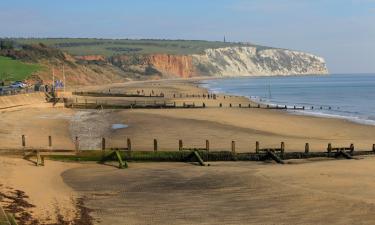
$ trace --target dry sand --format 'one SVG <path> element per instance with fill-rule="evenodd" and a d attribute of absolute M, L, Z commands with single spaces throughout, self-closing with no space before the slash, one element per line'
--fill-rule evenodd
<path fill-rule="evenodd" d="M 37 219 L 41 224 L 57 222 L 58 220 L 57 216 L 62 215 L 66 221 L 70 221 L 74 219 L 76 215 L 76 199 L 78 195 L 62 181 L 61 173 L 65 170 L 78 167 L 81 165 L 75 164 L 49 161 L 45 167 L 37 167 L 32 163 L 19 158 L 4 157 L 0 157 L 0 163 L 1 167 L 0 174 L 0 191 L 1 195 L 0 200 L 1 205 L 8 209 L 19 206 L 20 212 L 13 210 L 9 211 L 17 212 L 15 216 L 22 218 L 28 218 L 24 215 L 30 214 L 30 217 L 25 224 L 31 224 L 32 220 Z M 9 198 L 9 196 L 17 197 L 17 191 L 23 192 L 28 197 L 16 199 Z M 30 204 L 23 204 L 20 200 L 24 200 Z"/>

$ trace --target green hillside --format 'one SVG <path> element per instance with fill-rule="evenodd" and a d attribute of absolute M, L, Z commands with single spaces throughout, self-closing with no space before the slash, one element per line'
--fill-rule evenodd
<path fill-rule="evenodd" d="M 11 80 L 9 81 L 23 80 L 27 78 L 33 73 L 43 68 L 42 66 L 35 64 L 30 64 L 24 63 L 20 61 L 9 58 L 8 57 L 0 56 L 0 80 Z"/>
<path fill-rule="evenodd" d="M 38 38 L 24 39 L 14 39 L 17 44 L 33 44 L 42 43 L 48 46 L 56 47 L 73 55 L 93 55 L 98 54 L 106 56 L 109 56 L 117 54 L 152 54 L 156 53 L 177 54 L 196 54 L 201 53 L 208 48 L 215 48 L 235 46 L 248 46 L 251 44 L 235 43 L 229 43 L 208 41 L 192 40 L 141 40 L 119 39 L 104 39 L 82 38 L 50 38 L 36 39 Z"/>

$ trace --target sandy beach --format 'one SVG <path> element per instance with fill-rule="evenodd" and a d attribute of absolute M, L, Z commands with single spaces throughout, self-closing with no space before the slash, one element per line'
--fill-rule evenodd
<path fill-rule="evenodd" d="M 37 167 L 25 160 L 0 156 L 2 168 L 0 184 L 4 193 L 9 193 L 13 190 L 23 190 L 33 205 L 31 215 L 41 221 L 54 220 L 56 201 L 65 218 L 74 218 L 77 209 L 74 203 L 82 196 L 88 197 L 87 206 L 93 210 L 92 214 L 102 224 L 118 224 L 125 219 L 130 224 L 321 224 L 341 224 L 348 221 L 355 223 L 357 218 L 361 218 L 361 224 L 372 224 L 375 218 L 372 214 L 373 204 L 372 169 L 373 157 L 350 161 L 335 160 L 317 161 L 302 160 L 283 166 L 266 163 L 244 162 L 214 163 L 212 167 L 203 168 L 181 163 L 132 163 L 127 171 L 95 164 L 77 164 L 47 161 L 46 167 Z M 54 107 L 42 99 L 32 104 L 23 104 L 28 98 L 18 99 L 14 108 L 11 100 L 7 99 L 7 109 L 0 109 L 0 150 L 21 149 L 21 135 L 26 135 L 27 148 L 47 148 L 49 134 L 53 140 L 53 149 L 74 149 L 74 137 L 79 136 L 81 149 L 99 149 L 102 137 L 106 137 L 108 147 L 124 147 L 127 138 L 131 138 L 134 150 L 152 151 L 153 138 L 158 139 L 160 149 L 168 151 L 178 150 L 178 140 L 183 140 L 185 146 L 202 147 L 208 139 L 211 149 L 229 151 L 231 142 L 236 140 L 236 152 L 254 152 L 256 140 L 263 146 L 274 147 L 285 141 L 286 151 L 304 151 L 305 142 L 310 143 L 311 151 L 326 151 L 328 142 L 338 146 L 348 146 L 354 142 L 356 149 L 371 150 L 375 131 L 375 126 L 364 125 L 338 119 L 294 115 L 281 110 L 273 110 L 250 108 L 239 108 L 238 105 L 255 104 L 244 97 L 218 95 L 216 99 L 201 98 L 207 91 L 197 85 L 197 81 L 168 80 L 163 81 L 133 82 L 103 86 L 80 88 L 79 91 L 99 91 L 115 93 L 162 93 L 166 96 L 160 100 L 182 103 L 206 104 L 206 108 L 194 109 L 150 109 L 102 110 L 68 109 L 59 104 Z M 135 101 L 131 99 L 106 98 L 106 101 Z M 113 124 L 123 124 L 129 127 L 121 129 L 112 129 Z M 148 101 L 148 98 L 137 98 L 137 101 Z M 4 200 L 0 198 L 1 204 L 6 207 Z M 85 97 L 76 97 L 82 101 Z M 226 107 L 219 108 L 220 103 Z"/>

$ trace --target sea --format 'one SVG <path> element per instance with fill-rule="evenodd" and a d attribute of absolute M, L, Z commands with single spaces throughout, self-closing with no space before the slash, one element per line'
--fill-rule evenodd
<path fill-rule="evenodd" d="M 306 110 L 289 110 L 290 113 L 301 114 L 305 114 L 314 116 L 339 118 L 349 120 L 358 123 L 370 125 L 375 125 L 375 74 L 334 74 L 330 75 L 291 76 L 253 77 L 238 77 L 208 80 L 202 81 L 202 86 L 216 93 L 223 93 L 248 97 L 254 101 L 266 104 L 292 107 L 296 106 L 300 107 L 305 106 Z"/>

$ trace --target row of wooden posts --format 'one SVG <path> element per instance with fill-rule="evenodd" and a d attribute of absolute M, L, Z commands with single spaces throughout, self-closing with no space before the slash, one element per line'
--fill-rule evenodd
<path fill-rule="evenodd" d="M 284 106 L 275 105 L 277 106 L 264 105 L 266 106 L 263 108 L 272 109 L 288 109 L 301 110 L 305 110 L 305 106 L 300 107 L 296 106 L 293 106 L 293 108 L 288 108 L 286 105 Z M 196 102 L 189 103 L 183 102 L 182 107 L 187 108 L 192 107 L 192 108 L 196 107 L 200 107 L 205 108 L 207 103 L 203 102 L 201 106 L 194 103 Z M 260 104 L 255 105 L 255 106 L 251 104 L 241 104 L 242 103 L 238 104 L 239 109 L 240 108 L 262 108 Z M 177 106 L 176 102 L 171 103 L 169 104 L 165 101 L 159 104 L 161 105 L 175 107 Z M 130 104 L 136 106 L 138 102 L 139 103 L 143 103 L 143 101 L 137 101 L 135 100 Z M 228 107 L 230 108 L 235 107 L 235 105 L 229 102 Z M 103 103 L 98 102 L 96 99 L 95 104 L 98 105 L 102 105 Z M 84 105 L 88 105 L 88 102 L 86 98 L 84 101 Z M 158 101 L 147 103 L 157 105 Z M 221 108 L 223 107 L 223 103 L 219 103 L 219 107 Z M 104 102 L 104 106 L 105 105 L 107 105 L 107 102 Z M 76 99 L 75 103 L 78 103 L 78 100 Z M 313 109 L 313 108 L 314 107 L 310 108 Z"/>
<path fill-rule="evenodd" d="M 217 100 L 216 99 L 219 97 L 215 94 L 210 93 L 204 94 L 181 94 L 183 93 L 178 94 L 174 93 L 173 96 L 173 98 L 181 98 L 186 97 L 186 98 L 190 97 L 194 98 L 196 97 L 200 98 L 200 97 L 204 98 Z M 267 108 L 286 109 L 287 109 L 287 106 L 286 105 L 282 106 L 277 105 L 275 106 L 266 105 Z M 296 109 L 304 110 L 308 107 L 303 106 L 299 107 L 294 105 L 292 109 L 298 110 Z M 310 106 L 309 108 L 310 110 L 314 110 L 316 108 L 322 110 L 325 108 L 322 106 L 318 107 Z M 159 97 L 163 97 L 165 96 L 164 93 L 160 93 L 160 95 L 154 95 Z M 223 98 L 225 99 L 229 97 L 239 97 L 237 96 L 225 96 L 224 94 Z M 238 105 L 239 108 L 246 107 L 241 104 Z M 255 108 L 260 108 L 260 104 L 259 104 L 254 107 Z M 331 110 L 332 108 L 333 107 L 329 106 L 326 109 Z M 248 104 L 247 108 L 251 108 L 253 107 L 249 104 Z M 221 103 L 220 102 L 219 107 L 223 107 L 223 104 Z M 78 93 L 82 94 L 85 92 L 75 92 Z M 230 102 L 229 107 L 232 107 L 232 103 L 231 104 Z M 87 100 L 85 100 L 86 105 L 87 104 Z M 142 96 L 138 96 L 140 97 L 144 97 L 143 94 Z M 78 102 L 78 101 L 76 97 L 76 102 Z M 153 95 L 149 94 L 151 95 L 149 96 L 155 96 Z M 205 103 L 202 104 L 205 105 Z M 135 103 L 136 105 L 136 100 Z"/>
<path fill-rule="evenodd" d="M 214 99 L 214 101 L 217 97 L 217 95 L 215 94 L 201 94 L 203 95 L 197 94 L 186 94 L 184 95 L 180 93 L 181 94 L 173 94 L 173 98 L 184 98 L 182 97 L 191 98 L 199 98 L 203 97 L 201 98 Z"/>
<path fill-rule="evenodd" d="M 255 152 L 260 153 L 266 151 L 273 151 L 280 152 L 282 155 L 285 151 L 285 143 L 281 141 L 280 148 L 260 148 L 260 142 L 256 140 L 255 147 Z M 193 150 L 201 150 L 210 151 L 210 144 L 209 140 L 205 140 L 205 147 L 199 148 L 187 147 L 183 145 L 183 140 L 178 140 L 178 151 Z M 352 152 L 354 151 L 354 144 L 351 144 L 350 147 L 337 148 L 333 147 L 331 143 L 329 143 L 327 149 L 329 153 L 333 151 L 348 150 Z M 109 150 L 123 150 L 132 151 L 132 143 L 130 138 L 126 138 L 126 148 L 112 148 Z M 75 137 L 74 143 L 76 151 L 80 150 L 79 138 Z M 106 140 L 103 136 L 101 144 L 101 150 L 107 150 Z M 153 138 L 153 149 L 155 152 L 158 151 L 158 140 Z M 231 140 L 231 152 L 236 153 L 236 142 Z M 22 146 L 25 150 L 26 146 L 26 136 L 22 134 L 21 140 L 22 138 Z M 52 136 L 48 136 L 48 148 L 52 150 Z M 310 147 L 309 143 L 305 143 L 305 153 L 310 153 Z M 375 152 L 375 145 L 374 143 L 371 150 Z"/>

